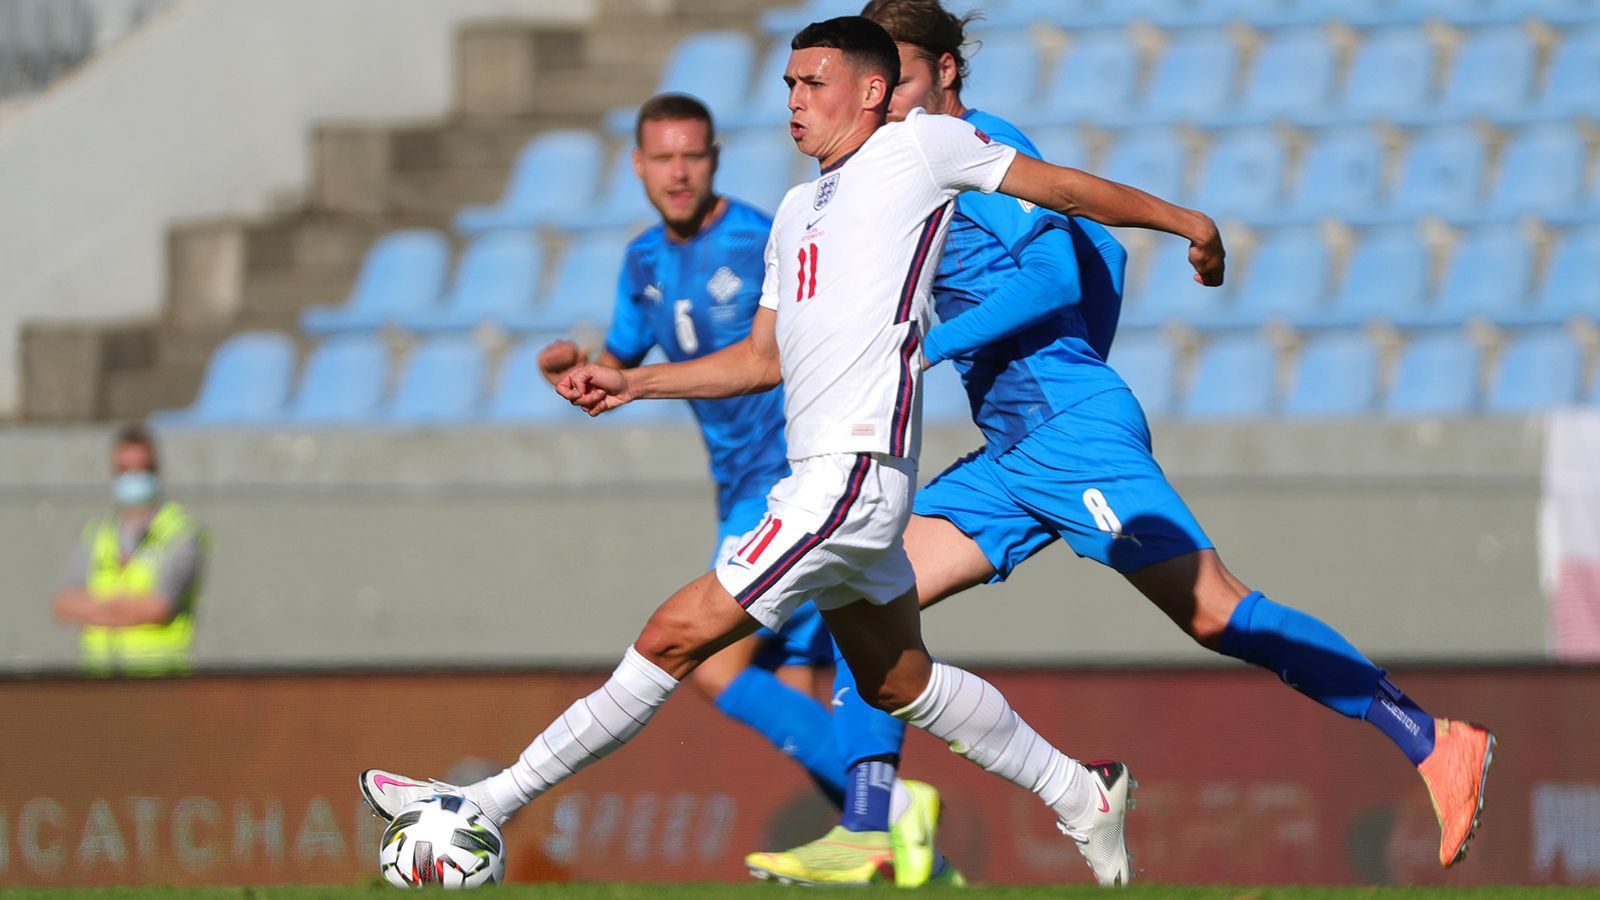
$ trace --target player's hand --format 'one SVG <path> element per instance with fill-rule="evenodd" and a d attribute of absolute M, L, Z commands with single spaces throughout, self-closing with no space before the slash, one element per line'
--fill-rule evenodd
<path fill-rule="evenodd" d="M 584 363 L 568 371 L 556 385 L 558 393 L 593 417 L 620 406 L 633 399 L 629 392 L 626 374 L 617 369 L 593 363 Z"/>
<path fill-rule="evenodd" d="M 1221 236 L 1214 222 L 1207 217 L 1201 217 L 1205 220 L 1197 237 L 1191 240 L 1188 258 L 1196 273 L 1194 277 L 1197 282 L 1207 286 L 1219 286 L 1223 284 L 1225 271 L 1225 257 L 1226 253 Z"/>
<path fill-rule="evenodd" d="M 537 359 L 541 372 L 553 383 L 574 367 L 587 361 L 587 352 L 574 341 L 567 339 L 559 339 L 552 342 L 541 350 Z"/>

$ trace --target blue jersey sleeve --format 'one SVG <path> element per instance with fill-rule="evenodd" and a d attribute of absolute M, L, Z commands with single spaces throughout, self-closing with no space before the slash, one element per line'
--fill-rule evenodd
<path fill-rule="evenodd" d="M 638 365 L 655 345 L 655 339 L 646 307 L 647 300 L 644 294 L 645 284 L 631 246 L 618 275 L 615 305 L 611 325 L 605 341 L 605 350 L 628 366 Z"/>
<path fill-rule="evenodd" d="M 1081 301 L 1082 297 L 1075 247 L 1066 218 L 1001 195 L 983 196 L 968 193 L 958 199 L 958 211 L 993 236 L 1013 257 L 1019 270 L 1006 279 L 978 305 L 930 330 L 923 349 L 929 365 L 965 354 L 1021 330 Z"/>

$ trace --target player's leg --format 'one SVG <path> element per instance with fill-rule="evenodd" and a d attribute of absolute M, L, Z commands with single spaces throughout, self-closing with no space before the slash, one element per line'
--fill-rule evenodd
<path fill-rule="evenodd" d="M 458 789 L 501 825 L 530 801 L 585 767 L 618 749 L 640 731 L 696 666 L 731 643 L 754 632 L 758 625 L 719 582 L 715 573 L 706 573 L 676 592 L 655 611 L 614 672 L 599 689 L 574 703 L 531 742 L 510 767 L 484 780 Z M 360 779 L 363 796 L 377 814 L 389 819 L 403 806 L 432 792 L 436 786 L 378 770 L 367 770 Z M 436 785 L 441 789 L 457 790 L 450 785 Z"/>

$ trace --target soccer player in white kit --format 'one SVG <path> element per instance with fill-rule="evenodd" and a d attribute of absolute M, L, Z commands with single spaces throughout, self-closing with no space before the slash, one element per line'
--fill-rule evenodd
<path fill-rule="evenodd" d="M 645 398 L 711 398 L 763 391 L 783 382 L 791 474 L 773 487 L 766 516 L 725 563 L 676 592 L 657 609 L 606 684 L 562 713 L 505 771 L 464 788 L 426 783 L 375 769 L 362 774 L 363 797 L 384 817 L 433 790 L 460 790 L 498 822 L 634 736 L 700 661 L 762 625 L 777 628 L 808 597 L 820 608 L 865 698 L 946 742 L 954 751 L 1042 798 L 1103 885 L 1127 884 L 1130 877 L 1124 827 L 1131 778 L 1120 764 L 1109 779 L 1058 751 L 1021 719 L 994 687 L 966 670 L 933 661 L 922 642 L 914 575 L 901 541 L 914 493 L 920 433 L 921 336 L 927 325 L 930 287 L 956 195 L 967 190 L 995 191 L 1108 224 L 1155 228 L 1188 238 L 1199 281 L 1221 283 L 1223 250 L 1212 220 L 1124 186 L 1020 156 L 959 119 L 913 112 L 903 123 L 885 125 L 888 102 L 899 75 L 898 49 L 883 28 L 859 16 L 812 24 L 796 36 L 785 80 L 790 85 L 791 133 L 799 149 L 822 164 L 819 179 L 790 190 L 777 212 L 767 247 L 762 303 L 748 339 L 702 359 L 623 370 L 588 364 L 569 372 L 557 390 L 593 415 Z"/>

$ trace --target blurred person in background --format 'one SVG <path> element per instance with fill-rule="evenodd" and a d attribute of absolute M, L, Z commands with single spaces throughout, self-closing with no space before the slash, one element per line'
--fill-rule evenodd
<path fill-rule="evenodd" d="M 631 241 L 621 267 L 613 320 L 597 362 L 619 369 L 636 367 L 657 346 L 673 363 L 703 357 L 748 338 L 762 290 L 771 217 L 738 199 L 716 194 L 717 148 L 711 111 L 691 96 L 667 93 L 650 98 L 641 107 L 636 120 L 634 169 L 661 221 Z M 815 697 L 815 686 L 830 680 L 836 650 L 817 608 L 806 602 L 778 633 L 766 628 L 718 652 L 695 670 L 689 681 L 727 715 L 761 733 L 774 747 L 799 762 L 850 824 L 863 819 L 846 800 L 880 784 L 887 800 L 879 814 L 887 820 L 875 827 L 931 854 L 939 796 L 931 786 L 894 777 L 904 725 L 883 711 L 857 703 L 841 723 Z M 717 487 L 718 526 L 712 568 L 738 551 L 759 555 L 772 533 L 761 534 L 741 548 L 738 542 L 764 520 L 769 490 L 789 472 L 784 433 L 782 388 L 744 396 L 690 402 L 710 457 L 710 474 Z M 553 386 L 590 354 L 571 340 L 557 340 L 542 351 L 539 365 Z M 956 882 L 959 872 L 928 857 L 919 881 Z M 878 870 L 884 854 L 874 854 L 851 873 L 823 880 L 863 880 Z"/>
<path fill-rule="evenodd" d="M 116 432 L 111 451 L 113 511 L 86 524 L 52 603 L 56 619 L 82 628 L 80 662 L 86 674 L 154 676 L 184 674 L 189 670 L 205 537 L 200 527 L 182 506 L 162 497 L 155 439 L 142 425 L 129 425 Z"/>

